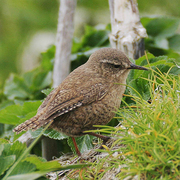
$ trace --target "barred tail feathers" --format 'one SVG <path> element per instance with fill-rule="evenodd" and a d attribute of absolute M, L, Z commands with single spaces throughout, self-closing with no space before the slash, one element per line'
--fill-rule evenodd
<path fill-rule="evenodd" d="M 23 131 L 31 130 L 29 129 L 35 130 L 48 123 L 46 122 L 48 121 L 44 121 L 41 119 L 39 119 L 39 115 L 37 115 L 31 118 L 32 119 L 27 120 L 23 123 L 22 123 L 13 129 L 13 132 L 16 132 L 18 134 Z"/>

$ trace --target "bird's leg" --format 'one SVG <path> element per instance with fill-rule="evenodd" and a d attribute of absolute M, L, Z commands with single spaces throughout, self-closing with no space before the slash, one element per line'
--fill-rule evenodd
<path fill-rule="evenodd" d="M 78 156 L 81 156 L 81 154 L 78 148 L 76 141 L 74 137 L 71 137 L 74 145 L 75 147 L 76 152 Z"/>
<path fill-rule="evenodd" d="M 98 134 L 91 132 L 87 132 L 89 133 L 85 133 L 96 137 L 97 137 L 103 140 L 103 144 L 105 144 L 110 138 L 110 137 Z"/>

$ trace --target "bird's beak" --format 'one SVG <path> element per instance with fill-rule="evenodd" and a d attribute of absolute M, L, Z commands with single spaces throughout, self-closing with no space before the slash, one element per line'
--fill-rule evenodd
<path fill-rule="evenodd" d="M 132 63 L 131 63 L 129 67 L 126 69 L 132 69 L 145 70 L 149 70 L 141 66 L 136 65 Z"/>

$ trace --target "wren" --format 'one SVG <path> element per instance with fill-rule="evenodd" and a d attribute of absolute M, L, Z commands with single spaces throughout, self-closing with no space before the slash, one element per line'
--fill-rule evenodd
<path fill-rule="evenodd" d="M 93 53 L 89 58 L 87 62 L 76 69 L 68 75 L 64 81 L 49 94 L 39 108 L 35 116 L 16 127 L 13 131 L 19 133 L 22 131 L 26 131 L 30 129 L 35 130 L 47 124 L 53 120 L 53 121 L 50 127 L 71 137 L 72 137 L 76 150 L 77 154 L 80 155 L 80 153 L 77 147 L 74 137 L 81 136 L 86 134 L 90 134 L 101 138 L 106 141 L 106 136 L 99 135 L 94 133 L 85 133 L 85 131 L 95 129 L 94 125 L 104 125 L 108 123 L 115 115 L 115 111 L 119 108 L 121 102 L 122 96 L 125 90 L 125 86 L 127 77 L 130 70 L 131 69 L 147 70 L 146 68 L 133 64 L 122 51 L 116 49 L 110 48 L 102 48 Z"/>

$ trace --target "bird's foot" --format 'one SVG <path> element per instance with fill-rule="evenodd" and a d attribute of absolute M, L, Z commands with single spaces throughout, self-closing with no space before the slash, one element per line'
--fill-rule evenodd
<path fill-rule="evenodd" d="M 103 140 L 103 144 L 107 144 L 106 143 L 110 138 L 110 137 L 98 134 L 91 132 L 87 132 L 89 133 L 85 133 L 96 137 L 97 137 Z"/>

